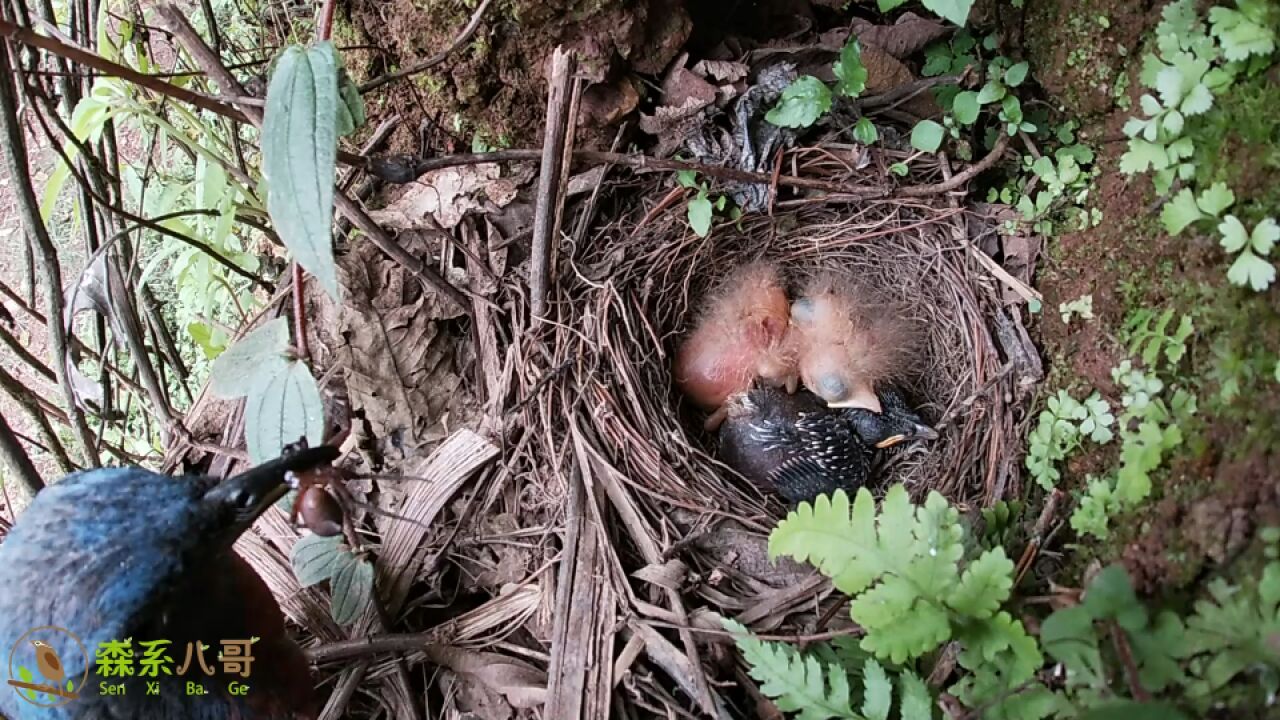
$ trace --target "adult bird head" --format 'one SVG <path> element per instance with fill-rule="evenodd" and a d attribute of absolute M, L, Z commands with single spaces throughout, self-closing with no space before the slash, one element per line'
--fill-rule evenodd
<path fill-rule="evenodd" d="M 257 658 L 249 684 L 259 690 L 242 699 L 225 696 L 226 679 L 214 676 L 207 696 L 188 697 L 176 685 L 158 697 L 146 697 L 141 678 L 132 678 L 124 696 L 99 696 L 97 680 L 121 680 L 91 675 L 80 698 L 53 710 L 34 706 L 11 692 L 0 692 L 0 713 L 10 718 L 228 718 L 304 718 L 311 710 L 309 670 L 299 650 L 286 635 L 281 611 L 265 584 L 231 546 L 259 515 L 286 492 L 284 473 L 329 463 L 338 455 L 335 448 L 321 447 L 294 452 L 221 482 L 209 477 L 172 478 L 134 467 L 90 470 L 67 476 L 39 493 L 0 545 L 0 646 L 8 648 L 31 629 L 49 625 L 67 630 L 83 642 L 84 649 L 67 635 L 52 634 L 44 638 L 61 659 L 68 678 L 81 678 L 101 642 L 132 640 L 135 659 L 143 656 L 140 640 L 170 640 L 164 652 L 176 666 L 182 664 L 188 643 L 204 642 L 208 664 L 216 666 L 221 641 L 260 638 L 252 647 Z M 206 680 L 198 671 L 182 680 Z M 160 676 L 166 685 L 179 679 Z"/>

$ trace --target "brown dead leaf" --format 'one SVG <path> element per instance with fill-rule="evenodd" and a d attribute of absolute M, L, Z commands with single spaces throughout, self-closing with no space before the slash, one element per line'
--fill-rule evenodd
<path fill-rule="evenodd" d="M 744 63 L 729 61 L 704 59 L 699 61 L 693 66 L 692 71 L 702 77 L 711 79 L 721 83 L 734 83 L 745 78 L 749 71 L 749 66 Z"/>
<path fill-rule="evenodd" d="M 533 708 L 545 704 L 547 677 L 545 672 L 526 662 L 498 653 L 473 651 L 449 646 L 429 646 L 424 650 L 429 659 L 436 664 L 446 667 L 465 679 L 479 683 L 491 690 L 501 694 L 512 707 L 520 709 Z"/>
<path fill-rule="evenodd" d="M 881 94 L 913 82 L 917 79 L 908 67 L 888 52 L 874 45 L 864 44 L 861 50 L 862 61 L 868 72 L 866 95 Z M 931 117 L 941 112 L 931 93 L 924 90 L 901 106 L 919 117 Z"/>
<path fill-rule="evenodd" d="M 467 395 L 451 364 L 453 339 L 441 336 L 439 320 L 457 316 L 460 311 L 432 293 L 424 293 L 418 280 L 397 264 L 381 254 L 372 243 L 357 243 L 339 264 L 347 301 L 339 312 L 338 356 L 345 369 L 352 411 L 362 411 L 375 438 L 409 448 L 425 442 L 428 429 Z M 406 233 L 399 242 L 418 257 L 428 256 L 422 240 Z"/>
<path fill-rule="evenodd" d="M 431 218 L 443 228 L 454 228 L 466 212 L 483 207 L 486 188 L 500 178 L 500 167 L 493 163 L 446 168 L 426 173 L 417 180 L 394 202 L 386 208 L 369 212 L 374 221 L 388 228 L 398 230 L 429 229 L 434 226 L 427 218 Z"/>
<path fill-rule="evenodd" d="M 899 59 L 905 59 L 931 43 L 949 34 L 950 30 L 943 23 L 908 12 L 900 16 L 893 25 L 877 25 L 861 18 L 854 18 L 852 25 L 852 31 L 864 45 L 868 44 L 877 46 Z"/>
<path fill-rule="evenodd" d="M 696 101 L 702 108 L 716 101 L 716 87 L 695 73 L 683 67 L 678 67 L 669 72 L 663 82 L 661 105 L 669 107 L 684 107 L 692 100 Z"/>
<path fill-rule="evenodd" d="M 635 110 L 639 102 L 639 95 L 630 77 L 624 77 L 612 83 L 594 83 L 585 89 L 580 99 L 579 121 L 586 125 L 601 127 L 614 124 Z"/>

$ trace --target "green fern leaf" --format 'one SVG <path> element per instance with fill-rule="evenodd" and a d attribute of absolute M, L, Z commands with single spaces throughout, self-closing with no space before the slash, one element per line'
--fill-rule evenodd
<path fill-rule="evenodd" d="M 997 547 L 983 553 L 977 560 L 969 564 L 960 580 L 959 587 L 947 600 L 950 607 L 958 613 L 976 618 L 983 619 L 991 617 L 1008 597 L 1011 589 L 1014 564 L 1006 556 L 1002 547 Z"/>
<path fill-rule="evenodd" d="M 769 553 L 771 560 L 786 554 L 801 562 L 809 562 L 832 579 L 837 588 L 850 595 L 860 592 L 870 585 L 884 570 L 876 538 L 875 503 L 869 491 L 862 487 L 851 507 L 845 491 L 837 490 L 831 497 L 819 496 L 812 505 L 803 503 L 775 528 L 769 539 Z"/>
<path fill-rule="evenodd" d="M 804 655 L 787 644 L 761 641 L 752 636 L 742 624 L 729 619 L 722 619 L 722 625 L 734 635 L 737 646 L 750 667 L 750 675 L 760 683 L 760 692 L 773 699 L 779 709 L 785 712 L 798 712 L 798 720 L 827 720 L 831 718 L 846 718 L 850 720 L 862 720 L 860 715 L 852 710 L 848 677 L 842 667 L 821 663 L 816 657 Z"/>
<path fill-rule="evenodd" d="M 932 714 L 933 701 L 928 689 L 922 680 L 913 673 L 905 670 L 900 677 L 899 683 L 901 696 L 900 713 L 902 720 L 932 720 Z"/>
<path fill-rule="evenodd" d="M 939 493 L 931 492 L 924 506 L 916 512 L 918 519 L 914 526 L 914 538 L 908 564 L 902 568 L 903 574 L 915 584 L 919 594 L 926 597 L 942 598 L 947 595 L 958 580 L 958 564 L 964 553 L 962 528 L 958 525 L 958 513 Z M 882 528 L 886 522 L 882 519 Z"/>
<path fill-rule="evenodd" d="M 933 649 L 950 639 L 951 629 L 949 617 L 943 609 L 920 598 L 916 588 L 904 578 L 890 575 L 880 584 L 856 598 L 851 605 L 851 617 L 866 629 L 867 633 L 862 642 L 862 647 L 878 657 L 899 664 Z"/>
<path fill-rule="evenodd" d="M 892 700 L 892 682 L 881 665 L 873 659 L 868 659 L 863 668 L 864 698 L 862 708 L 862 714 L 868 720 L 887 720 Z"/>

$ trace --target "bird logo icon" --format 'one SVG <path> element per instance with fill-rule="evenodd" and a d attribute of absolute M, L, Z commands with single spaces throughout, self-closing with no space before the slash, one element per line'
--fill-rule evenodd
<path fill-rule="evenodd" d="M 61 684 L 65 674 L 60 659 L 52 647 L 40 640 L 32 640 L 31 644 L 35 650 L 36 656 L 37 669 L 44 678 L 53 684 Z"/>
<path fill-rule="evenodd" d="M 8 682 L 23 700 L 41 707 L 56 707 L 67 704 L 79 696 L 79 689 L 87 681 L 90 666 L 88 656 L 82 641 L 75 635 L 66 629 L 54 626 L 46 626 L 30 630 L 15 642 L 9 656 L 9 678 Z M 63 653 L 81 654 L 83 672 L 79 678 L 67 678 L 67 668 L 55 647 L 60 648 Z M 34 673 L 29 664 L 35 667 Z"/>

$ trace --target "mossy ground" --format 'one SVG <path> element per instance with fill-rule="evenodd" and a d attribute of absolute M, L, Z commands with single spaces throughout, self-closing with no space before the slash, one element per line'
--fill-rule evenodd
<path fill-rule="evenodd" d="M 1092 0 L 1080 3 L 1037 3 L 1022 25 L 1027 51 L 1043 64 L 1035 69 L 1054 103 L 1068 112 L 1077 107 L 1085 124 L 1082 136 L 1096 144 L 1103 173 L 1093 198 L 1105 216 L 1100 226 L 1054 239 L 1038 281 L 1048 309 L 1038 325 L 1052 371 L 1046 392 L 1063 388 L 1081 398 L 1096 389 L 1116 407 L 1120 394 L 1110 381 L 1110 369 L 1128 356 L 1123 344 L 1124 321 L 1142 308 L 1190 314 L 1196 325 L 1186 356 L 1168 375 L 1199 397 L 1199 415 L 1182 426 L 1185 439 L 1152 476 L 1154 491 L 1142 508 L 1113 523 L 1114 532 L 1104 541 L 1082 540 L 1065 575 L 1080 572 L 1090 561 L 1123 559 L 1145 591 L 1191 593 L 1207 575 L 1238 575 L 1257 565 L 1256 528 L 1280 522 L 1276 493 L 1280 440 L 1280 382 L 1276 367 L 1280 350 L 1280 289 L 1259 293 L 1231 286 L 1225 278 L 1230 259 L 1217 247 L 1216 234 L 1192 230 L 1171 238 L 1158 218 L 1161 201 L 1145 176 L 1125 177 L 1116 167 L 1126 145 L 1120 128 L 1137 105 L 1136 73 L 1143 51 L 1139 39 L 1159 19 L 1158 8 L 1136 9 L 1125 3 Z M 1249 226 L 1280 211 L 1280 77 L 1274 68 L 1237 82 L 1194 127 L 1198 187 L 1224 181 L 1236 194 L 1232 211 Z M 1086 476 L 1115 470 L 1119 451 L 1114 445 L 1082 451 L 1064 469 L 1064 489 L 1082 493 Z M 1095 320 L 1064 325 L 1052 309 L 1083 294 L 1093 294 Z M 1097 17 L 1107 17 L 1106 28 L 1089 26 Z M 1062 26 L 1073 40 L 1063 43 Z"/>

